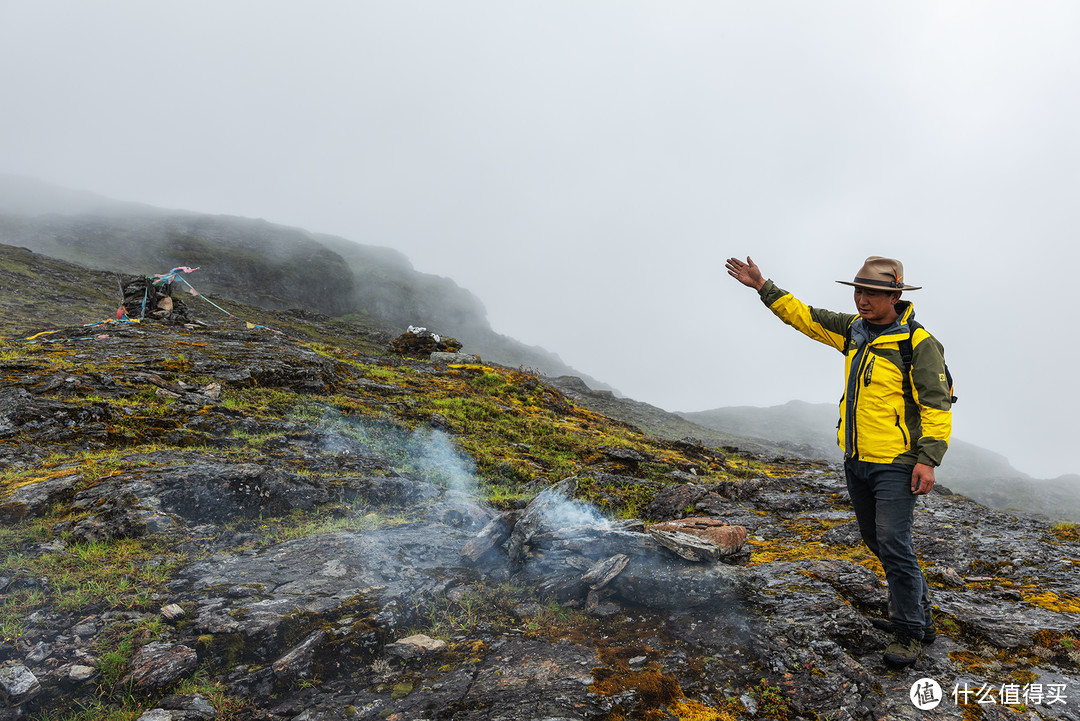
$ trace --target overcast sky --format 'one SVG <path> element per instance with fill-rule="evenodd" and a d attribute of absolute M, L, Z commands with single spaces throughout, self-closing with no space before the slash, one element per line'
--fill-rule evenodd
<path fill-rule="evenodd" d="M 0 0 L 0 171 L 165 207 L 256 217 L 401 250 L 422 271 L 449 276 L 483 300 L 495 330 L 556 352 L 568 363 L 637 399 L 677 411 L 840 398 L 842 357 L 785 327 L 722 270 L 725 257 L 751 255 L 774 281 L 812 305 L 851 311 L 850 279 L 868 254 L 902 259 L 918 319 L 943 342 L 961 400 L 954 412 L 955 436 L 1004 453 L 1019 469 L 1040 477 L 1080 472 L 1076 435 L 1080 388 L 1074 288 L 1080 276 L 1080 147 L 1080 4 L 1067 0 L 1024 2 L 717 1 L 393 1 Z"/>

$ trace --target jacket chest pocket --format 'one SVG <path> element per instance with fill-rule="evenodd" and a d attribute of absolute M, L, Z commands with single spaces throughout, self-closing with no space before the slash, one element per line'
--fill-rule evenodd
<path fill-rule="evenodd" d="M 864 387 L 868 387 L 872 381 L 873 372 L 877 356 L 871 355 L 864 367 L 862 375 L 862 384 Z"/>

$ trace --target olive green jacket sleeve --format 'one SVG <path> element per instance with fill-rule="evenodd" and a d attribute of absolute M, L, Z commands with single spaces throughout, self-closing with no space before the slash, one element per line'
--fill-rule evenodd
<path fill-rule="evenodd" d="M 951 436 L 951 391 L 948 385 L 942 344 L 924 329 L 919 328 L 912 335 L 912 354 L 911 377 L 914 400 L 918 407 L 921 424 L 921 435 L 916 443 L 917 462 L 933 466 L 940 466 Z"/>

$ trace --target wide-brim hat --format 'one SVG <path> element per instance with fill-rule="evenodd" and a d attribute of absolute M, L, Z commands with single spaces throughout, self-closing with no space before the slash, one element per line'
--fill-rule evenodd
<path fill-rule="evenodd" d="M 921 287 L 905 285 L 903 266 L 899 260 L 876 256 L 872 256 L 867 258 L 857 273 L 853 281 L 835 281 L 846 285 L 871 289 L 889 291 L 904 291 L 921 289 Z"/>

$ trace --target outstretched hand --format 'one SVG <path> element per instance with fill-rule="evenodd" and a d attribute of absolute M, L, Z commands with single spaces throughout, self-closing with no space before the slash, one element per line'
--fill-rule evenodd
<path fill-rule="evenodd" d="M 758 266 L 757 266 L 748 255 L 745 262 L 735 258 L 729 258 L 725 265 L 729 275 L 730 275 L 744 285 L 759 291 L 764 284 L 765 280 Z"/>

